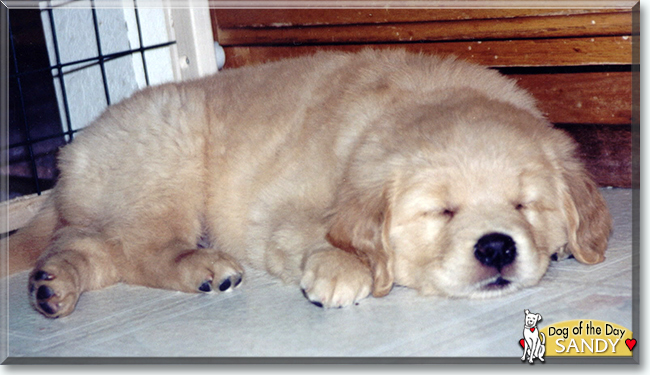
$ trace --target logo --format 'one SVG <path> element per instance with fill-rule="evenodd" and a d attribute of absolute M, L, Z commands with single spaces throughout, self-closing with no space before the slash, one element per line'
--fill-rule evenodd
<path fill-rule="evenodd" d="M 617 324 L 604 321 L 589 319 L 572 320 L 554 323 L 540 329 L 536 326 L 542 319 L 541 314 L 532 313 L 526 309 L 524 322 L 523 337 L 519 342 L 524 351 L 521 360 L 533 364 L 535 358 L 544 363 L 545 357 L 574 357 L 597 356 L 607 357 L 618 356 L 632 356 L 633 350 L 637 344 L 637 340 L 633 339 L 632 332 L 626 328 Z"/>
<path fill-rule="evenodd" d="M 545 328 L 549 338 L 549 355 L 566 356 L 632 356 L 632 350 L 636 344 L 636 340 L 632 339 L 632 332 L 624 327 L 613 323 L 597 320 L 581 319 L 556 323 Z"/>
<path fill-rule="evenodd" d="M 520 344 L 523 348 L 523 354 L 521 358 L 522 362 L 528 360 L 529 364 L 533 364 L 534 359 L 538 358 L 541 362 L 545 361 L 543 357 L 546 351 L 545 341 L 546 342 L 545 334 L 540 332 L 537 327 L 537 323 L 542 320 L 542 314 L 532 313 L 527 309 L 523 311 L 525 315 L 524 323 L 523 336 L 524 338 L 520 340 Z"/>

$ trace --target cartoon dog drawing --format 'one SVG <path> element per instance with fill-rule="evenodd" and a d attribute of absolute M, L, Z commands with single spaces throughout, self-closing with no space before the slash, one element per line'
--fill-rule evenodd
<path fill-rule="evenodd" d="M 525 341 L 523 354 L 521 358 L 522 362 L 526 360 L 526 356 L 528 353 L 528 361 L 531 365 L 533 363 L 533 359 L 537 357 L 540 361 L 545 362 L 543 356 L 545 353 L 545 335 L 538 330 L 537 323 L 542 320 L 542 316 L 540 314 L 532 313 L 527 309 L 524 310 L 525 316 L 525 324 L 523 332 L 524 340 Z M 539 338 L 541 333 L 541 339 Z"/>

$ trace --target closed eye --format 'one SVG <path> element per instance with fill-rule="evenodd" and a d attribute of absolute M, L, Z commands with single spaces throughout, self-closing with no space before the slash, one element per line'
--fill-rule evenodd
<path fill-rule="evenodd" d="M 536 204 L 535 201 L 525 200 L 527 201 L 517 201 L 513 202 L 513 205 L 515 209 L 519 211 L 528 209 L 535 205 Z"/>
<path fill-rule="evenodd" d="M 452 219 L 456 214 L 456 210 L 447 208 L 448 209 L 435 209 L 426 211 L 421 213 L 423 216 L 432 217 L 440 217 L 444 218 L 448 220 Z"/>
<path fill-rule="evenodd" d="M 445 209 L 442 211 L 442 215 L 448 217 L 450 219 L 454 217 L 456 213 L 456 211 L 451 209 Z"/>

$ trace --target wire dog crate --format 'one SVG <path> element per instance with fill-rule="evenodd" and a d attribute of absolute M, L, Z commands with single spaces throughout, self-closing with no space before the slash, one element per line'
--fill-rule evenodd
<path fill-rule="evenodd" d="M 183 3 L 170 0 L 123 0 L 109 3 L 93 0 L 74 0 L 70 1 L 45 1 L 27 9 L 11 9 L 7 12 L 9 69 L 9 105 L 8 138 L 2 146 L 8 163 L 1 166 L 2 178 L 8 180 L 0 197 L 9 212 L 10 220 L 0 231 L 4 233 L 22 227 L 44 199 L 43 193 L 53 186 L 57 178 L 56 155 L 58 149 L 71 141 L 109 105 L 116 103 L 142 88 L 166 82 L 190 79 L 213 73 L 218 69 L 206 0 L 187 0 Z"/>

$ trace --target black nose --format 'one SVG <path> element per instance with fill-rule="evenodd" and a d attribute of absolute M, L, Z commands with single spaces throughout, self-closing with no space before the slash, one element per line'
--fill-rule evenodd
<path fill-rule="evenodd" d="M 512 263 L 516 256 L 516 246 L 514 241 L 510 236 L 499 233 L 490 233 L 480 238 L 474 246 L 474 256 L 484 265 L 496 268 L 500 271 L 504 267 Z"/>

